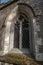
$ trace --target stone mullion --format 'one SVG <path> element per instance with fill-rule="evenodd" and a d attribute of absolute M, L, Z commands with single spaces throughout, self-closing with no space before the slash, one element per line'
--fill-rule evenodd
<path fill-rule="evenodd" d="M 22 49 L 22 22 L 20 22 L 20 28 L 19 39 L 19 48 Z"/>

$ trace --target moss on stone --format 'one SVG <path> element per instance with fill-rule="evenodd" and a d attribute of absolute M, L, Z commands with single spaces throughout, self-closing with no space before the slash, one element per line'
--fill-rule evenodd
<path fill-rule="evenodd" d="M 7 54 L 1 57 L 0 56 L 0 60 L 4 62 L 11 63 L 19 65 L 43 65 L 41 63 L 37 62 L 29 56 L 22 54 L 18 54 L 10 53 L 12 54 Z"/>

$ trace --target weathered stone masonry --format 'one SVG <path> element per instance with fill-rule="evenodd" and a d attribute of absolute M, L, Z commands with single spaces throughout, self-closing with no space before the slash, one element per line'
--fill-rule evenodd
<path fill-rule="evenodd" d="M 42 45 L 43 45 L 43 0 L 23 0 L 25 1 L 21 0 L 17 2 L 21 3 L 19 2 L 26 3 L 30 6 L 31 6 L 34 11 L 35 14 L 36 24 L 34 24 L 35 28 L 34 27 L 35 31 L 38 29 L 37 33 L 36 31 L 35 34 L 36 40 L 35 38 L 36 42 L 35 40 L 36 45 L 35 49 L 36 47 L 36 55 L 38 56 L 39 55 L 40 56 L 39 52 L 37 50 L 37 46 Z M 2 9 L 0 7 L 0 31 L 3 33 L 0 33 L 0 35 L 4 33 L 3 29 L 5 28 L 2 28 L 2 24 L 3 26 L 7 18 L 13 9 L 15 8 L 16 4 L 17 3 L 13 3 L 8 6 Z M 3 37 L 1 35 L 0 42 L 1 42 L 3 38 L 4 36 L 3 34 Z M 3 44 L 0 43 L 2 47 Z M 4 25 L 4 27 L 5 27 L 5 26 Z M 2 41 L 2 43 L 3 43 L 3 42 Z"/>

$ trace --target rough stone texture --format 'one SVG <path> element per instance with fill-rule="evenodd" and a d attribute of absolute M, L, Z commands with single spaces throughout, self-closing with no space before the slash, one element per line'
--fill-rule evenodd
<path fill-rule="evenodd" d="M 38 38 L 41 38 L 42 40 L 42 45 L 43 43 L 43 0 L 23 0 L 25 1 L 21 0 L 19 1 L 23 3 L 24 2 L 31 6 L 33 9 L 35 13 L 36 18 L 35 16 L 37 23 L 37 25 L 41 26 L 40 27 L 40 31 L 36 32 L 38 33 Z M 12 8 L 13 10 L 16 4 L 14 3 L 10 5 L 1 10 L 0 11 L 0 31 L 2 31 L 2 28 L 3 22 L 4 24 L 7 17 L 10 13 L 12 10 Z M 0 33 L 0 35 L 1 35 L 1 34 Z M 40 42 L 40 41 L 39 40 L 39 42 Z M 0 42 L 0 44 L 1 44 L 1 43 Z"/>
<path fill-rule="evenodd" d="M 35 13 L 35 14 L 38 18 L 39 20 L 40 18 L 39 22 L 40 20 L 43 21 L 43 17 L 42 19 L 43 15 L 43 1 L 42 0 L 38 1 L 40 0 L 25 0 L 27 1 L 23 0 L 26 2 L 32 7 Z M 1 10 L 0 11 L 0 28 L 2 24 L 4 22 L 5 22 L 6 17 L 10 14 L 11 10 L 14 8 L 15 4 L 16 3 L 12 4 L 5 8 Z M 23 1 L 22 0 L 22 2 L 23 2 Z"/>
<path fill-rule="evenodd" d="M 43 17 L 43 1 L 42 0 L 38 1 L 40 0 L 24 0 L 24 2 L 28 2 L 26 3 L 32 7 L 34 11 L 36 16 L 37 16 L 37 15 L 41 17 L 42 15 Z M 14 2 L 13 4 L 12 4 L 5 8 L 1 10 L 0 11 L 0 23 L 1 21 L 0 25 L 2 22 L 3 19 L 3 23 L 6 18 L 10 13 L 13 8 L 14 8 L 15 4 Z M 23 2 L 22 0 L 20 2 L 22 1 Z"/>

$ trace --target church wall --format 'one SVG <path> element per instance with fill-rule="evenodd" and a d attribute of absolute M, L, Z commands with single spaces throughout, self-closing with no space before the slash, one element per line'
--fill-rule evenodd
<path fill-rule="evenodd" d="M 5 30 L 5 22 L 8 16 L 11 12 L 11 11 L 15 6 L 17 4 L 12 4 L 14 5 L 11 5 L 1 10 L 0 11 L 0 56 L 3 52 L 2 53 L 3 50 L 3 43 Z"/>
<path fill-rule="evenodd" d="M 28 0 L 30 1 L 27 0 L 23 1 L 30 5 L 33 9 L 35 13 L 36 16 L 39 16 L 37 17 L 39 20 L 42 15 L 43 17 L 43 8 L 42 10 L 43 6 L 43 1 L 41 0 L 40 1 L 38 0 L 33 1 L 35 0 Z M 0 25 L 1 24 L 3 20 L 4 23 L 4 21 L 11 11 L 15 6 L 15 3 L 12 4 L 1 10 L 0 11 L 0 23 L 1 21 Z M 23 2 L 22 0 L 21 2 Z"/>
<path fill-rule="evenodd" d="M 34 11 L 36 16 L 37 16 L 37 19 L 42 21 L 43 20 L 42 16 L 43 18 L 43 0 L 31 0 L 27 1 L 29 0 L 24 0 L 24 2 L 28 2 L 26 3 L 28 4 L 32 7 Z M 0 24 L 4 22 L 6 18 L 10 13 L 13 8 L 15 7 L 15 3 L 12 4 L 1 10 L 0 11 L 0 21 L 1 23 Z M 23 2 L 22 0 L 19 2 Z M 1 26 L 0 25 L 0 27 L 1 27 Z"/>
<path fill-rule="evenodd" d="M 7 17 L 11 12 L 14 7 L 15 7 L 15 3 L 11 5 L 10 5 L 7 7 L 1 10 L 0 11 L 0 20 L 1 24 L 0 22 L 1 25 L 4 21 L 5 23 L 5 21 Z M 1 26 L 0 25 L 0 27 L 1 27 Z"/>
<path fill-rule="evenodd" d="M 35 39 L 35 50 L 34 48 L 35 51 L 36 59 L 40 61 L 41 60 L 42 61 L 43 60 L 42 56 L 43 58 L 43 53 L 41 54 L 39 50 L 38 50 L 40 46 L 43 46 L 43 1 L 41 0 L 23 0 L 25 1 L 21 0 L 19 1 L 22 2 L 29 4 L 33 9 L 35 13 L 35 17 L 36 21 L 34 25 L 33 23 L 34 27 L 34 32 L 35 30 L 34 35 L 35 33 L 34 37 L 35 35 L 34 41 Z"/>
<path fill-rule="evenodd" d="M 30 5 L 33 9 L 35 13 L 36 22 L 38 27 L 39 28 L 40 28 L 36 35 L 38 36 L 35 38 L 38 38 L 37 42 L 38 42 L 40 46 L 40 43 L 43 44 L 43 0 L 23 0 L 25 1 L 21 0 L 19 1 L 23 3 L 24 2 Z M 0 29 L 1 29 L 1 27 L 3 23 L 3 21 L 4 23 L 7 17 L 15 6 L 15 2 L 14 4 L 12 4 L 1 10 L 0 11 Z M 37 49 L 36 52 L 38 53 Z M 0 31 L 1 31 L 1 30 L 0 30 Z"/>

